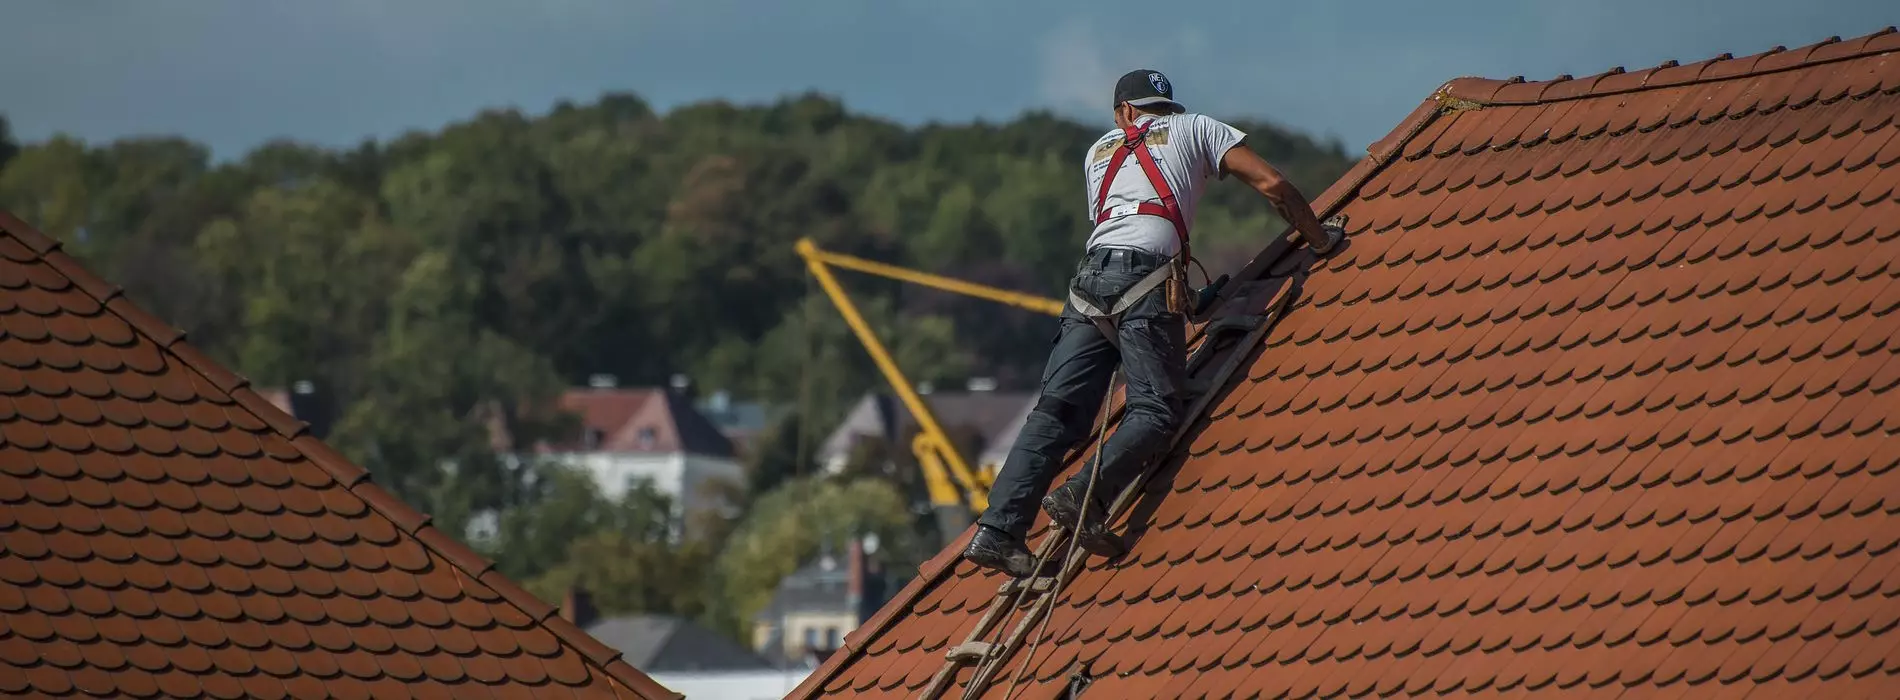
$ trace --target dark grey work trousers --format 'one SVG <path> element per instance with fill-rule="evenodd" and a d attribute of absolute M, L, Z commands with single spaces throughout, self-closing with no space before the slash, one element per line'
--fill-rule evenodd
<path fill-rule="evenodd" d="M 1098 427 L 1098 416 L 1117 362 L 1121 364 L 1126 384 L 1126 412 L 1103 448 L 1100 481 L 1095 484 L 1090 513 L 1098 513 L 1141 473 L 1145 463 L 1165 450 L 1184 410 L 1185 318 L 1168 310 L 1164 291 L 1158 287 L 1127 310 L 1119 322 L 1119 352 L 1094 324 L 1070 305 L 1066 305 L 1041 380 L 1040 394 L 991 488 L 989 506 L 978 522 L 1022 539 L 1028 530 L 1041 497 L 1047 492 L 1067 452 Z M 1108 306 L 1117 302 L 1122 292 L 1168 261 L 1163 257 L 1132 249 L 1098 248 L 1084 255 L 1071 284 Z M 1093 459 L 1070 481 L 1086 486 Z"/>

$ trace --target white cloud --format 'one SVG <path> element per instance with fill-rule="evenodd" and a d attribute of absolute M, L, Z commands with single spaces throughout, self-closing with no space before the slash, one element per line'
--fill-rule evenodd
<path fill-rule="evenodd" d="M 1092 21 L 1084 18 L 1066 22 L 1051 32 L 1043 39 L 1040 52 L 1039 96 L 1053 106 L 1066 109 L 1079 109 L 1091 106 L 1099 107 L 1107 101 L 1100 98 L 1109 89 L 1102 87 L 1115 78 L 1096 39 Z"/>
<path fill-rule="evenodd" d="M 1171 32 L 1159 33 L 1149 26 L 1131 41 L 1125 30 L 1106 29 L 1089 16 L 1066 20 L 1044 35 L 1040 42 L 1037 92 L 1041 102 L 1058 109 L 1105 112 L 1109 106 L 1115 80 L 1130 69 L 1149 68 L 1167 73 L 1179 85 L 1175 71 L 1185 65 L 1204 63 L 1208 57 L 1208 38 L 1198 28 L 1183 26 Z"/>

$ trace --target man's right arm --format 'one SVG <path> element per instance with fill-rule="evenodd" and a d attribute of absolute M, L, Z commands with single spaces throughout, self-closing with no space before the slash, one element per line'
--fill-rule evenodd
<path fill-rule="evenodd" d="M 1328 249 L 1333 242 L 1318 219 L 1309 202 L 1283 174 L 1242 143 L 1231 148 L 1221 157 L 1221 170 L 1233 175 L 1254 189 L 1267 199 L 1281 217 L 1287 221 L 1317 250 Z"/>

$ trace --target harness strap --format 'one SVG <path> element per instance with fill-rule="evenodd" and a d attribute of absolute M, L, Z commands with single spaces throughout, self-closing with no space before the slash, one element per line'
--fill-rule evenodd
<path fill-rule="evenodd" d="M 1173 264 L 1161 265 L 1129 287 L 1108 310 L 1103 310 L 1098 300 L 1087 298 L 1091 296 L 1072 287 L 1069 292 L 1068 301 L 1077 311 L 1092 322 L 1119 352 L 1120 346 L 1118 331 L 1120 317 L 1130 308 L 1169 279 L 1173 271 Z"/>
<path fill-rule="evenodd" d="M 1149 122 L 1137 127 L 1131 125 L 1124 128 L 1124 142 L 1115 152 L 1104 175 L 1095 200 L 1095 221 L 1097 225 L 1118 217 L 1139 214 L 1158 216 L 1166 219 L 1174 226 L 1184 259 L 1192 259 L 1189 244 L 1189 232 L 1175 195 L 1146 145 L 1146 139 L 1153 122 Z M 1136 159 L 1157 195 L 1159 202 L 1149 201 L 1103 209 L 1111 185 L 1131 153 L 1135 155 Z"/>

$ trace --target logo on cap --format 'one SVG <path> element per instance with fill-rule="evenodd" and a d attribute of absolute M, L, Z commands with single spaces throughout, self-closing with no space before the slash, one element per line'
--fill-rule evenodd
<path fill-rule="evenodd" d="M 1171 90 L 1168 80 L 1161 73 L 1155 72 L 1148 73 L 1148 79 L 1152 86 L 1163 96 L 1171 96 Z"/>

